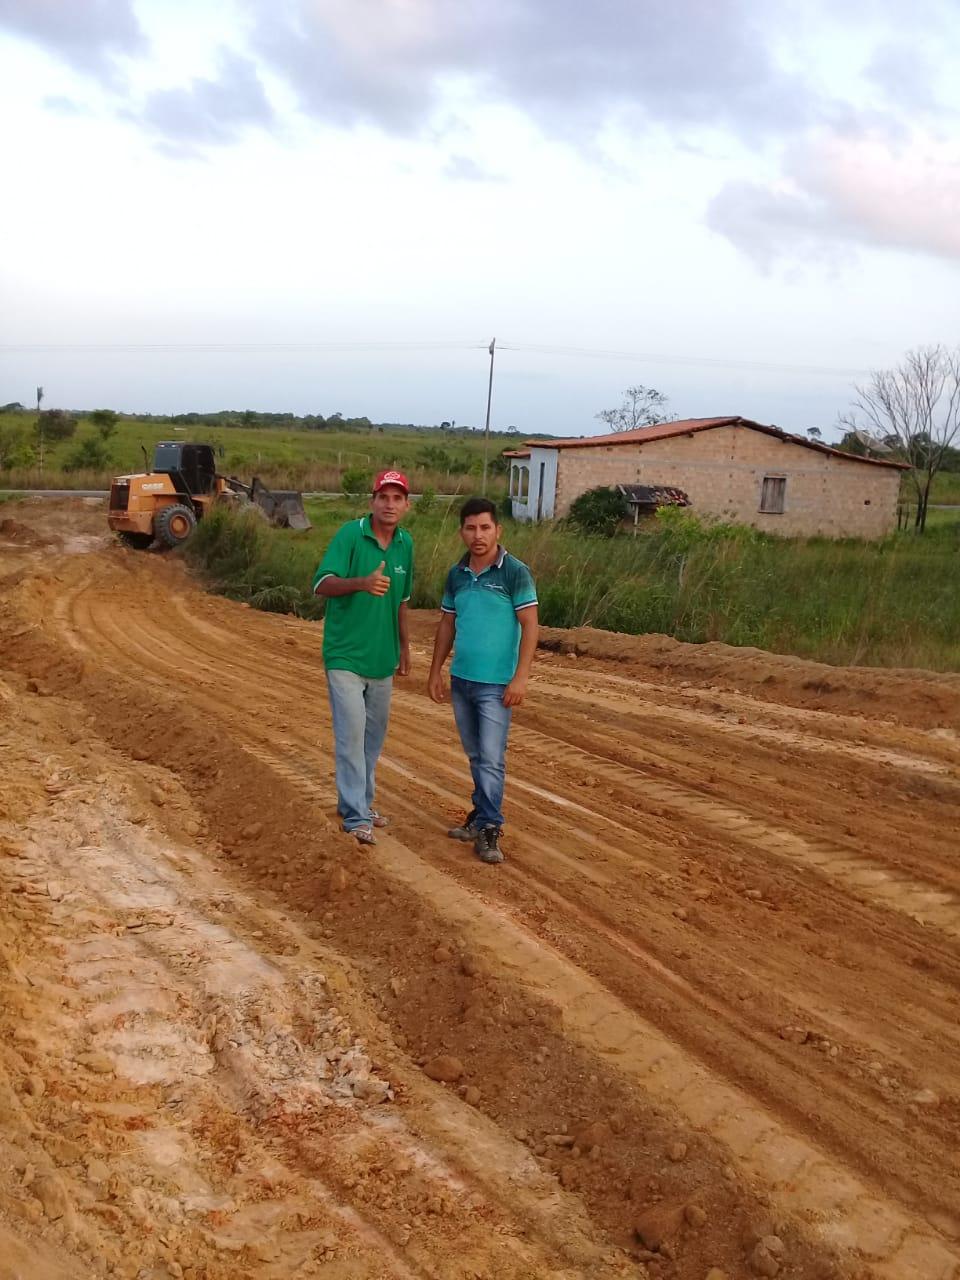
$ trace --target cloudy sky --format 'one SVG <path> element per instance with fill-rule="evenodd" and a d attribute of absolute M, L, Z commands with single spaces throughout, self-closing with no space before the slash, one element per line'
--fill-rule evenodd
<path fill-rule="evenodd" d="M 938 0 L 472 0 L 0 0 L 0 86 L 4 196 L 0 204 L 0 401 L 30 399 L 41 382 L 49 405 L 164 411 L 229 407 L 368 415 L 376 420 L 483 424 L 490 337 L 498 340 L 492 424 L 571 435 L 601 430 L 593 416 L 636 381 L 660 388 L 680 417 L 738 413 L 799 431 L 816 424 L 829 436 L 857 378 L 924 342 L 960 342 L 960 2 Z"/>

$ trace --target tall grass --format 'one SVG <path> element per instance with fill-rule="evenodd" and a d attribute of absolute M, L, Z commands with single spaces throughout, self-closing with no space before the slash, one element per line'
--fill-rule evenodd
<path fill-rule="evenodd" d="M 346 470 L 359 471 L 371 478 L 379 470 L 393 465 L 405 471 L 415 491 L 429 489 L 447 494 L 471 490 L 482 467 L 483 441 L 481 432 L 451 437 L 435 431 L 374 430 L 370 432 L 242 427 L 211 427 L 199 425 L 183 430 L 169 424 L 123 419 L 107 444 L 110 461 L 101 471 L 69 471 L 63 467 L 82 439 L 98 434 L 92 424 L 82 418 L 72 439 L 46 443 L 43 472 L 34 464 L 0 471 L 0 486 L 7 488 L 106 488 L 114 474 L 144 471 L 144 449 L 150 458 L 156 441 L 165 439 L 192 440 L 214 446 L 219 470 L 248 480 L 256 474 L 271 488 L 331 493 L 340 491 L 342 476 Z M 27 413 L 2 414 L 3 426 L 17 429 L 36 444 L 36 414 Z M 517 440 L 507 435 L 491 434 L 490 457 L 496 462 L 501 450 Z M 498 490 L 505 488 L 505 478 L 499 473 L 494 480 Z"/>
<path fill-rule="evenodd" d="M 922 538 L 902 534 L 878 543 L 769 538 L 748 529 L 699 525 L 690 519 L 678 526 L 665 525 L 638 537 L 590 538 L 557 526 L 507 523 L 503 540 L 512 552 L 529 564 L 537 581 L 542 622 L 559 627 L 591 626 L 634 634 L 660 633 L 693 643 L 713 640 L 793 654 L 832 663 L 960 669 L 960 525 L 940 527 Z M 322 615 L 322 603 L 310 594 L 310 581 L 325 544 L 341 522 L 366 510 L 363 500 L 308 503 L 314 530 L 302 534 L 272 529 L 257 518 L 219 510 L 202 522 L 187 551 L 217 589 L 259 607 L 314 618 Z M 419 515 L 414 506 L 408 523 L 415 540 L 414 608 L 437 608 L 447 570 L 460 553 L 455 504 L 442 504 Z"/>
<path fill-rule="evenodd" d="M 310 585 L 318 559 L 316 542 L 310 533 L 276 530 L 267 525 L 259 513 L 251 508 L 237 512 L 224 507 L 216 507 L 200 523 L 185 549 L 187 558 L 206 573 L 215 588 L 226 595 L 272 612 L 291 612 L 307 618 L 322 617 L 322 601 L 312 595 Z"/>

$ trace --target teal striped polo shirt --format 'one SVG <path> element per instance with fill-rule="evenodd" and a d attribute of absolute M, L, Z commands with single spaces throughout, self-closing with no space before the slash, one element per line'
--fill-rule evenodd
<path fill-rule="evenodd" d="M 448 572 L 441 605 L 443 613 L 455 615 L 455 641 L 451 674 L 462 679 L 483 683 L 508 685 L 516 672 L 520 637 L 519 611 L 537 604 L 536 588 L 529 567 L 500 546 L 497 560 L 477 574 L 469 568 L 469 552 Z"/>

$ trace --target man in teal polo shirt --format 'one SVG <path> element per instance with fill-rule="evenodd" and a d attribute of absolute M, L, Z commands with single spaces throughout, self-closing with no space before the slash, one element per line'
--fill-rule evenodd
<path fill-rule="evenodd" d="M 396 470 L 381 471 L 374 483 L 369 514 L 342 526 L 334 536 L 314 576 L 313 591 L 326 599 L 323 652 L 333 722 L 338 809 L 344 828 L 363 844 L 375 844 L 374 828 L 385 826 L 388 820 L 374 809 L 375 771 L 386 733 L 394 673 L 408 674 L 410 658 L 407 613 L 413 578 L 413 544 L 410 534 L 398 526 L 409 507 L 409 487 L 406 477 Z"/>
<path fill-rule="evenodd" d="M 528 567 L 503 549 L 495 504 L 484 498 L 470 498 L 460 510 L 460 533 L 468 551 L 447 575 L 429 679 L 429 694 L 435 702 L 445 701 L 442 668 L 452 648 L 451 695 L 457 728 L 470 765 L 474 786 L 471 809 L 462 826 L 449 830 L 450 837 L 473 842 L 478 858 L 490 864 L 504 861 L 499 841 L 504 818 L 501 811 L 505 777 L 505 755 L 513 707 L 522 704 L 537 643 L 538 615 L 536 589 Z"/>

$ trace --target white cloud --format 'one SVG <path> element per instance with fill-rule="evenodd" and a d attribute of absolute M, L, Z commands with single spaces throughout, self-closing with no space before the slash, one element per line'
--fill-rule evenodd
<path fill-rule="evenodd" d="M 255 67 L 249 59 L 222 50 L 218 78 L 196 78 L 185 88 L 159 90 L 150 94 L 136 117 L 168 143 L 192 152 L 197 145 L 233 142 L 245 128 L 252 125 L 268 126 L 273 121 L 273 112 Z"/>
<path fill-rule="evenodd" d="M 443 173 L 447 177 L 457 181 L 486 182 L 494 182 L 503 180 L 500 176 L 485 167 L 470 156 L 462 154 L 453 154 L 448 159 L 443 169 Z"/>
<path fill-rule="evenodd" d="M 6 208 L 6 239 L 18 249 L 1 264 L 6 342 L 79 343 L 424 341 L 428 355 L 205 354 L 152 355 L 27 353 L 4 359 L 18 387 L 71 379 L 65 403 L 122 403 L 135 407 L 236 403 L 348 409 L 382 417 L 468 420 L 485 406 L 485 342 L 497 340 L 680 357 L 678 362 L 507 353 L 498 367 L 495 412 L 529 430 L 590 428 L 595 411 L 636 380 L 662 387 L 682 412 L 738 412 L 791 426 L 831 420 L 847 385 L 771 372 L 785 363 L 860 368 L 891 363 L 917 342 L 944 338 L 956 325 L 957 150 L 948 137 L 960 100 L 946 68 L 959 39 L 957 0 L 852 0 L 790 0 L 779 6 L 748 0 L 435 0 L 0 0 L 0 109 L 18 124 L 7 140 L 7 165 L 23 189 L 49 194 Z M 844 259 L 844 287 L 820 268 L 761 274 L 740 249 L 768 265 L 797 258 Z M 434 345 L 453 336 L 476 339 L 477 348 L 434 362 Z M 724 359 L 769 364 L 755 373 L 719 371 Z M 690 354 L 710 358 L 706 373 L 682 363 Z"/>
<path fill-rule="evenodd" d="M 766 268 L 779 258 L 831 254 L 840 246 L 863 245 L 915 251 L 960 260 L 960 141 L 916 131 L 896 141 L 875 132 L 818 135 L 787 154 L 783 177 L 769 182 L 741 181 L 727 183 L 708 205 L 707 223 Z"/>
<path fill-rule="evenodd" d="M 458 4 L 443 0 L 275 0 L 270 4 L 247 0 L 256 22 L 253 48 L 295 87 L 306 110 L 335 124 L 373 123 L 393 133 L 416 133 L 427 126 L 451 83 L 469 83 L 480 101 L 510 104 L 531 116 L 551 136 L 573 136 L 596 129 L 619 111 L 639 112 L 645 120 L 686 125 L 726 125 L 754 137 L 779 128 L 794 128 L 817 113 L 814 97 L 801 78 L 778 67 L 751 0 L 644 0 L 595 0 L 589 5 L 573 0 L 487 0 L 482 4 Z"/>
<path fill-rule="evenodd" d="M 133 8 L 132 0 L 0 0 L 0 26 L 49 50 L 78 70 L 112 78 L 114 74 L 114 57 L 118 54 L 139 54 L 146 50 L 147 42 Z"/>
<path fill-rule="evenodd" d="M 43 105 L 48 111 L 65 116 L 84 116 L 90 114 L 90 108 L 67 95 L 57 94 L 47 95 L 43 100 Z"/>
<path fill-rule="evenodd" d="M 876 48 L 866 68 L 866 75 L 888 103 L 908 111 L 932 112 L 944 110 L 939 98 L 939 69 L 932 52 L 910 42 L 897 42 L 890 40 L 882 43 Z"/>

